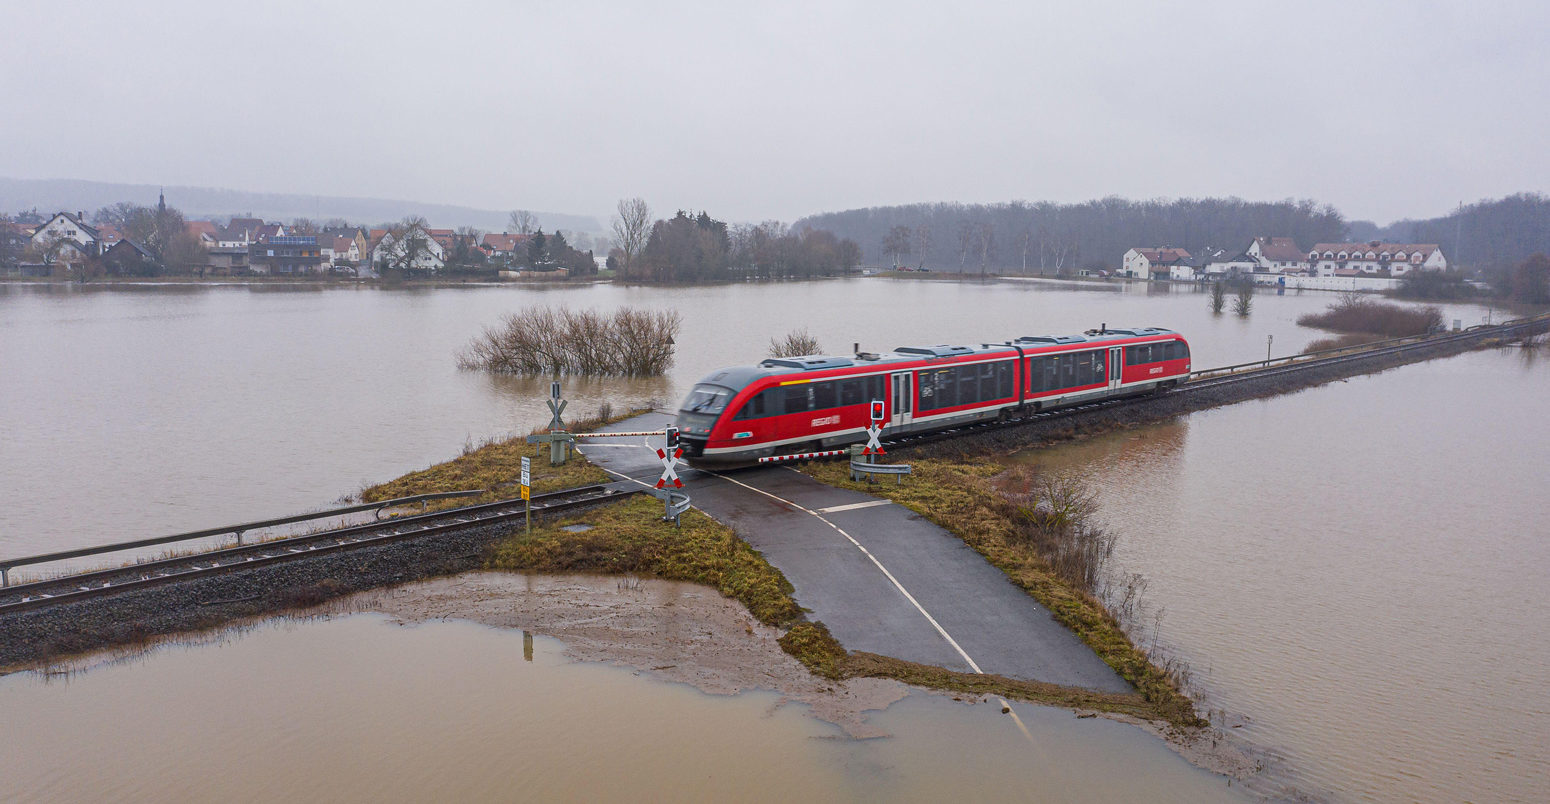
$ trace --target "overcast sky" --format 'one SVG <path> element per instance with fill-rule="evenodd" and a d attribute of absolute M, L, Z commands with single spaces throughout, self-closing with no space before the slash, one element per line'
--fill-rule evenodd
<path fill-rule="evenodd" d="M 730 220 L 792 219 L 818 211 L 921 201 L 1086 200 L 1108 194 L 1135 198 L 1225 195 L 1267 200 L 1305 196 L 1336 205 L 1350 218 L 1379 220 L 1442 214 L 1459 203 L 1550 185 L 1550 2 L 1016 2 L 685 4 L 662 2 L 161 2 L 6 3 L 0 63 L 0 176 L 69 178 L 388 198 L 606 215 L 619 197 L 641 195 L 659 212 L 696 207 Z"/>

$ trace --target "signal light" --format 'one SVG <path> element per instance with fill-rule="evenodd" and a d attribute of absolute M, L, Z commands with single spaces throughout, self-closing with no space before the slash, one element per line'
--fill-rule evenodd
<path fill-rule="evenodd" d="M 873 422 L 881 422 L 885 420 L 885 415 L 884 402 L 880 400 L 875 400 L 870 403 L 870 420 Z"/>
<path fill-rule="evenodd" d="M 666 451 L 671 452 L 677 449 L 679 445 L 679 428 L 675 425 L 668 425 L 665 430 L 666 446 Z"/>

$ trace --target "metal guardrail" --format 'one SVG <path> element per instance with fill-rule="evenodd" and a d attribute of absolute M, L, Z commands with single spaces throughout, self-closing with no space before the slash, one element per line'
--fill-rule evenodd
<path fill-rule="evenodd" d="M 1244 370 L 1259 370 L 1277 366 L 1285 366 L 1314 361 L 1342 354 L 1354 355 L 1359 353 L 1412 343 L 1417 343 L 1435 338 L 1440 341 L 1472 334 L 1480 334 L 1481 330 L 1500 331 L 1514 329 L 1540 322 L 1550 322 L 1550 313 L 1544 315 L 1515 319 L 1491 325 L 1475 325 L 1462 330 L 1401 337 L 1257 361 L 1196 371 L 1188 374 L 1185 382 L 1224 375 L 1232 375 Z"/>
<path fill-rule="evenodd" d="M 387 508 L 446 499 L 476 496 L 486 493 L 485 490 L 462 490 L 417 495 L 271 519 L 163 536 L 9 559 L 0 559 L 0 588 L 9 587 L 9 571 L 13 568 L 38 564 L 225 535 L 236 535 L 239 546 L 244 532 L 300 522 L 375 510 L 380 516 L 380 511 Z"/>

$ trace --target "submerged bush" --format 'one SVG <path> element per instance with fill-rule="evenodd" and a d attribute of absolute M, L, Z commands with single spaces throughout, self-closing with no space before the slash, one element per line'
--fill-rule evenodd
<path fill-rule="evenodd" d="M 1432 306 L 1419 308 L 1378 301 L 1352 293 L 1343 296 L 1323 313 L 1302 315 L 1296 322 L 1300 325 L 1350 333 L 1364 333 L 1389 337 L 1400 337 L 1425 334 L 1444 325 L 1441 309 Z"/>
<path fill-rule="evenodd" d="M 506 317 L 499 326 L 488 327 L 457 357 L 460 368 L 524 375 L 553 374 L 636 377 L 661 375 L 673 364 L 674 340 L 682 324 L 677 311 L 651 311 L 625 307 L 608 314 L 592 310 L 572 310 L 566 307 L 533 306 Z"/>
<path fill-rule="evenodd" d="M 816 338 L 804 328 L 788 333 L 783 339 L 779 340 L 772 338 L 770 342 L 769 356 L 775 358 L 798 357 L 819 354 L 823 349 Z"/>

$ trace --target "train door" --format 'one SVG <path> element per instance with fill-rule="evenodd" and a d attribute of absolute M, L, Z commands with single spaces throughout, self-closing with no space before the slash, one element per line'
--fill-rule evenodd
<path fill-rule="evenodd" d="M 1108 388 L 1113 389 L 1119 388 L 1122 381 L 1123 357 L 1123 347 L 1111 347 L 1108 351 Z"/>
<path fill-rule="evenodd" d="M 889 426 L 895 428 L 907 425 L 912 421 L 913 399 L 911 382 L 912 372 L 900 372 L 891 375 L 891 410 Z"/>

